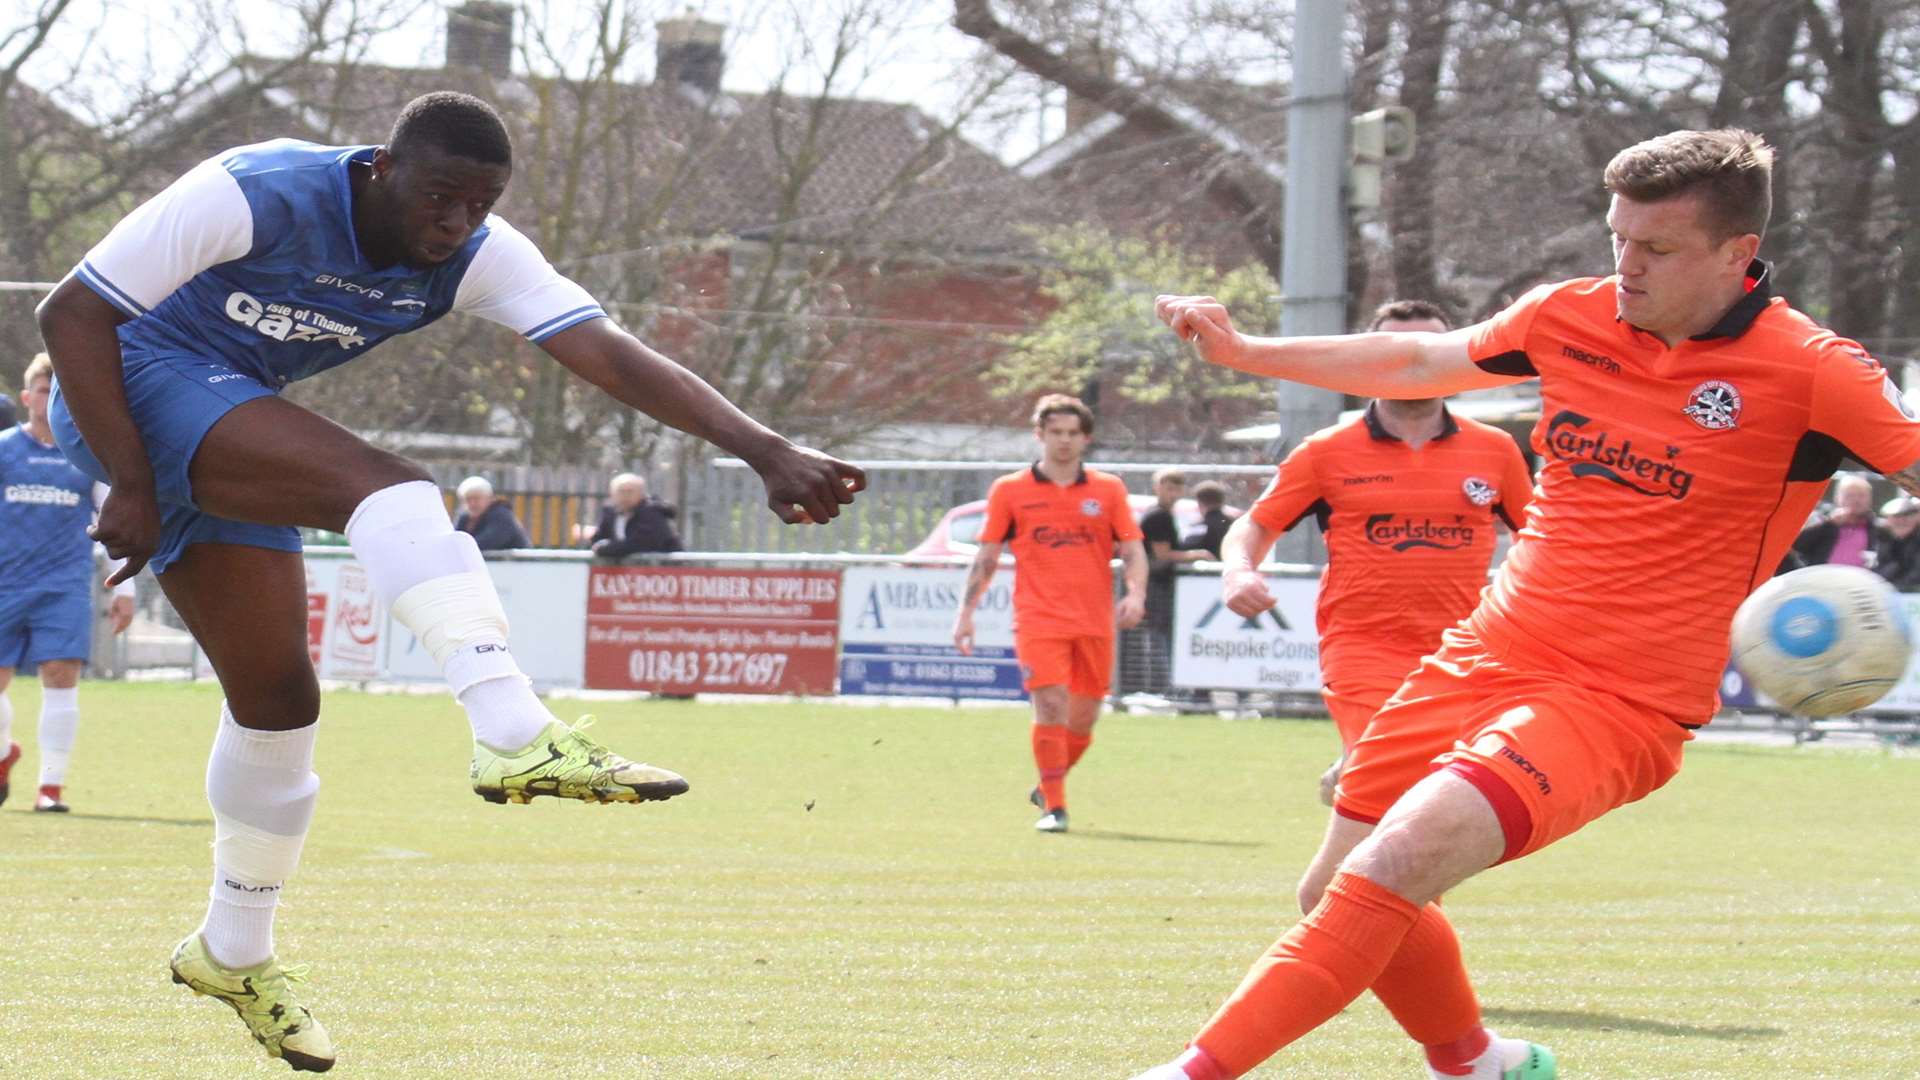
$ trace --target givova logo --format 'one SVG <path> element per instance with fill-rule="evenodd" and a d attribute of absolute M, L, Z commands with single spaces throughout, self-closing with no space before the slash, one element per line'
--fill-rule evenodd
<path fill-rule="evenodd" d="M 357 326 L 341 323 L 319 312 L 279 303 L 265 303 L 247 293 L 236 291 L 227 298 L 224 311 L 229 318 L 275 340 L 291 343 L 307 342 L 320 343 L 333 341 L 345 350 L 366 344 L 366 338 L 360 334 Z"/>
<path fill-rule="evenodd" d="M 1391 513 L 1371 515 L 1367 520 L 1364 535 L 1369 542 L 1381 546 L 1389 546 L 1398 553 L 1422 547 L 1446 550 L 1456 550 L 1470 546 L 1474 541 L 1475 529 L 1460 516 L 1456 516 L 1452 522 L 1436 522 L 1429 518 L 1403 518 Z"/>
<path fill-rule="evenodd" d="M 1545 438 L 1547 449 L 1554 458 L 1572 463 L 1570 470 L 1575 477 L 1597 477 L 1646 496 L 1683 499 L 1690 490 L 1695 475 L 1673 463 L 1680 453 L 1679 447 L 1668 445 L 1663 460 L 1636 452 L 1631 439 L 1615 440 L 1610 432 L 1587 432 L 1590 418 L 1564 409 L 1549 422 Z"/>

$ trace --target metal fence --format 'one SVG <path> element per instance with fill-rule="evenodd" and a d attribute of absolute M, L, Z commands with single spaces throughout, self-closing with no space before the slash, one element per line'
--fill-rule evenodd
<path fill-rule="evenodd" d="M 952 507 L 983 499 L 995 478 L 1031 465 L 1023 461 L 982 462 L 881 460 L 859 462 L 867 474 L 868 490 L 826 528 L 796 528 L 782 524 L 767 508 L 765 491 L 756 473 L 738 458 L 708 460 L 691 480 L 683 502 L 683 534 L 691 550 L 778 553 L 902 554 L 921 543 Z M 1273 472 L 1272 465 L 1199 465 L 1183 463 L 1090 463 L 1093 467 L 1119 475 L 1134 493 L 1147 493 L 1155 470 L 1178 467 L 1193 480 L 1217 479 L 1229 487 L 1229 503 L 1245 507 Z"/>

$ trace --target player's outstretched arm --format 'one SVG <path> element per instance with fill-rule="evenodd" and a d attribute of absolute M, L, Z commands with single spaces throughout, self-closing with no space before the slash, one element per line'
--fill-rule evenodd
<path fill-rule="evenodd" d="M 1230 610 L 1245 617 L 1253 617 L 1273 607 L 1276 602 L 1257 568 L 1266 557 L 1278 535 L 1256 521 L 1253 514 L 1245 514 L 1235 521 L 1222 541 L 1223 576 L 1222 581 L 1222 600 Z"/>
<path fill-rule="evenodd" d="M 1276 338 L 1245 335 L 1235 330 L 1225 306 L 1211 296 L 1157 296 L 1155 312 L 1181 339 L 1192 343 L 1208 363 L 1356 395 L 1393 398 L 1421 398 L 1514 383 L 1517 378 L 1485 372 L 1472 362 L 1467 347 L 1476 327 L 1466 327 L 1442 334 L 1377 332 L 1347 335 Z"/>
<path fill-rule="evenodd" d="M 597 317 L 546 338 L 540 345 L 561 364 L 621 402 L 712 443 L 746 461 L 760 475 L 767 489 L 769 507 L 784 521 L 826 523 L 865 486 L 865 475 L 858 467 L 813 450 L 797 446 L 746 415 L 701 378 L 640 342 L 609 320 Z"/>
<path fill-rule="evenodd" d="M 961 655 L 971 655 L 974 643 L 973 613 L 997 570 L 1002 547 L 1001 543 L 981 543 L 970 566 L 953 629 L 953 641 Z"/>
<path fill-rule="evenodd" d="M 112 558 L 125 560 L 107 581 L 110 586 L 131 579 L 147 562 L 158 542 L 161 524 L 151 464 L 125 398 L 122 355 L 116 329 L 127 316 L 71 274 L 37 307 L 36 318 L 68 409 L 87 444 L 109 474 L 110 485 L 90 534 Z"/>

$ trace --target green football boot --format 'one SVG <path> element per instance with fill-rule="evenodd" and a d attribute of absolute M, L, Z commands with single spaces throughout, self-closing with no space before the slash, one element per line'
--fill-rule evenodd
<path fill-rule="evenodd" d="M 603 747 L 583 733 L 593 720 L 589 717 L 573 728 L 555 720 L 527 747 L 512 754 L 502 754 L 476 742 L 470 772 L 473 788 L 482 798 L 495 803 L 526 803 L 539 796 L 573 799 L 592 803 L 661 801 L 684 793 L 690 788 L 686 780 L 671 771 L 629 760 Z"/>
<path fill-rule="evenodd" d="M 1550 1049 L 1535 1043 L 1527 1043 L 1528 1049 L 1525 1058 L 1519 1066 L 1507 1070 L 1503 1073 L 1502 1080 L 1557 1080 L 1557 1062 Z"/>
<path fill-rule="evenodd" d="M 1430 1080 L 1557 1080 L 1557 1064 L 1554 1055 L 1548 1048 L 1526 1040 L 1503 1038 L 1493 1033 L 1490 1045 L 1472 1064 L 1469 1072 L 1460 1077 L 1441 1073 L 1429 1064 L 1427 1071 Z"/>
<path fill-rule="evenodd" d="M 270 1057 L 283 1059 L 296 1071 L 325 1072 L 335 1064 L 335 1052 L 329 1035 L 304 1005 L 298 1004 L 291 983 L 304 981 L 306 967 L 282 968 L 274 958 L 249 968 L 229 970 L 216 965 L 197 931 L 178 944 L 170 963 L 173 982 L 186 986 L 197 994 L 211 997 L 230 1005 Z"/>

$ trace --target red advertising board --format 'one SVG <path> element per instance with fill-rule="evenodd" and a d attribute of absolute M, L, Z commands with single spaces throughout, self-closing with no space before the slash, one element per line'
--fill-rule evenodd
<path fill-rule="evenodd" d="M 589 577 L 585 679 L 589 688 L 645 690 L 668 693 L 697 692 L 831 694 L 834 688 L 839 615 L 839 572 L 831 571 L 615 566 L 592 566 Z"/>

